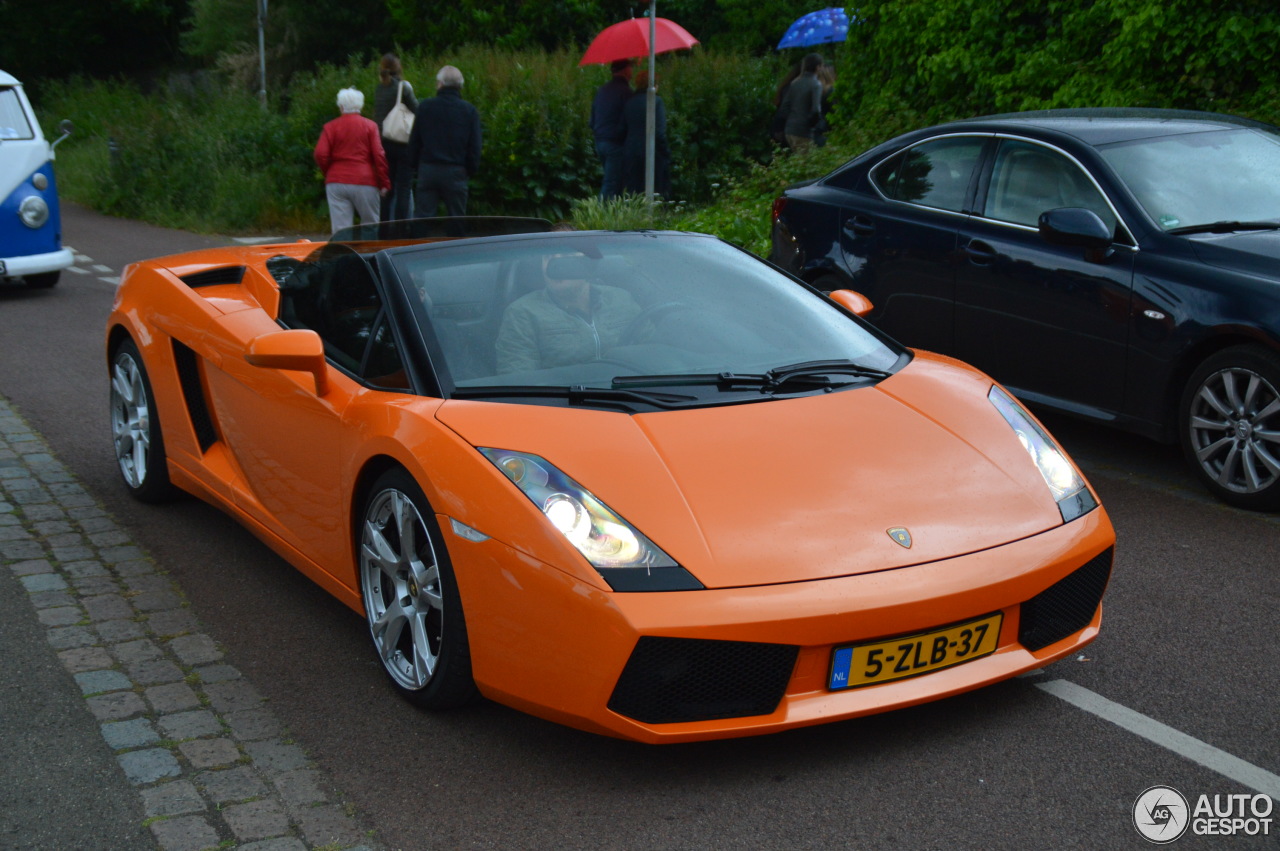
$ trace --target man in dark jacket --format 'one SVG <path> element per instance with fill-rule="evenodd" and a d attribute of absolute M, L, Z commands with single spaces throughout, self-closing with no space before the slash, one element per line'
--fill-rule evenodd
<path fill-rule="evenodd" d="M 616 60 L 611 64 L 612 79 L 598 89 L 592 103 L 590 123 L 597 153 L 601 160 L 604 173 L 600 198 L 607 201 L 622 194 L 624 179 L 624 144 L 625 138 L 624 107 L 631 94 L 632 66 L 630 60 Z"/>
<path fill-rule="evenodd" d="M 460 91 L 464 81 L 462 73 L 456 67 L 447 65 L 440 69 L 436 77 L 437 95 L 420 102 L 416 111 L 414 124 L 408 145 L 408 161 L 418 174 L 414 199 L 416 216 L 434 217 L 442 201 L 449 216 L 465 216 L 468 196 L 468 179 L 475 175 L 479 166 L 482 144 L 480 119 L 475 107 L 461 98 Z"/>
<path fill-rule="evenodd" d="M 821 118 L 822 85 L 815 74 L 824 62 L 821 54 L 808 54 L 802 61 L 802 74 L 791 83 L 783 97 L 781 109 L 786 116 L 785 129 L 786 141 L 794 153 L 804 153 L 813 145 L 814 129 Z"/>

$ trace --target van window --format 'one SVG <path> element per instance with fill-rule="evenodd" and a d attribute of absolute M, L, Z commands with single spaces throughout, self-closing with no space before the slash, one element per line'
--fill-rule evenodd
<path fill-rule="evenodd" d="M 34 129 L 23 108 L 15 88 L 0 88 L 0 139 L 7 140 L 30 140 L 35 138 Z"/>

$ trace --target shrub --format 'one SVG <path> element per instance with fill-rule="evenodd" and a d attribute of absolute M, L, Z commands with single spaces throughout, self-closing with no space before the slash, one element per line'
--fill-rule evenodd
<path fill-rule="evenodd" d="M 271 92 L 271 110 L 264 110 L 253 95 L 219 87 L 197 78 L 180 78 L 147 94 L 126 83 L 77 80 L 55 86 L 43 104 L 50 116 L 71 117 L 77 124 L 76 135 L 59 148 L 60 177 L 67 197 L 111 213 L 179 227 L 226 232 L 275 229 L 291 224 L 321 228 L 327 216 L 322 179 L 311 154 L 323 124 L 336 116 L 336 91 L 352 85 L 366 93 L 366 115 L 370 113 L 377 79 L 375 63 L 355 57 L 343 66 L 324 65 L 311 75 L 298 75 L 285 92 Z M 573 203 L 597 193 L 601 174 L 588 124 L 593 92 L 609 77 L 605 67 L 578 68 L 578 52 L 512 51 L 489 47 L 465 47 L 441 57 L 411 50 L 400 57 L 419 97 L 434 95 L 434 73 L 443 64 L 457 65 L 467 78 L 462 95 L 479 109 L 485 134 L 481 170 L 471 182 L 469 213 L 537 216 L 559 221 L 569 217 Z M 660 56 L 659 83 L 667 108 L 675 197 L 690 204 L 710 200 L 712 188 L 748 163 L 769 158 L 771 146 L 765 133 L 778 60 L 697 50 L 685 56 Z"/>

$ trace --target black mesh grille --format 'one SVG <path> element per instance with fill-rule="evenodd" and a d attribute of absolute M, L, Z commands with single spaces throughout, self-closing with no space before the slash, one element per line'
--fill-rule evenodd
<path fill-rule="evenodd" d="M 172 340 L 175 361 L 179 378 L 190 419 L 202 452 L 206 452 L 217 440 L 217 434 L 210 411 L 206 405 L 195 352 L 176 340 Z"/>
<path fill-rule="evenodd" d="M 646 636 L 640 639 L 623 672 L 608 705 L 612 711 L 645 723 L 670 723 L 760 715 L 772 713 L 781 699 L 797 658 L 798 646 L 788 645 Z"/>
<path fill-rule="evenodd" d="M 1111 571 L 1113 551 L 1108 549 L 1021 606 L 1019 641 L 1027 649 L 1036 651 L 1067 637 L 1088 625 L 1099 605 Z"/>
<path fill-rule="evenodd" d="M 181 280 L 188 286 L 194 289 L 206 286 L 234 284 L 239 284 L 243 278 L 245 271 L 245 266 L 235 266 L 231 267 L 222 267 L 182 276 Z"/>

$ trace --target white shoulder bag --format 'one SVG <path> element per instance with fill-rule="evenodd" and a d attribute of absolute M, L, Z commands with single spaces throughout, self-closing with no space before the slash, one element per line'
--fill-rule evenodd
<path fill-rule="evenodd" d="M 396 104 L 382 122 L 382 134 L 384 138 L 401 143 L 407 143 L 410 137 L 415 117 L 414 112 L 405 105 L 402 100 L 402 94 L 405 83 L 402 79 L 398 87 Z"/>

